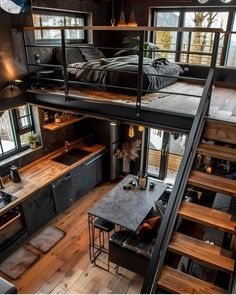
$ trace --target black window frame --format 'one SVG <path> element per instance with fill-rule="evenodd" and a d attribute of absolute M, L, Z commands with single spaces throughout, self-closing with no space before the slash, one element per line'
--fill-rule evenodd
<path fill-rule="evenodd" d="M 34 122 L 33 121 L 32 110 L 31 106 L 26 104 L 27 105 L 19 106 L 21 107 L 25 106 L 27 107 L 27 111 L 28 115 L 20 116 L 19 111 L 19 107 L 16 108 L 3 111 L 4 113 L 5 111 L 9 112 L 11 128 L 12 129 L 15 146 L 16 147 L 12 150 L 5 152 L 3 151 L 1 139 L 1 134 L 0 137 L 0 150 L 1 148 L 0 161 L 1 161 L 10 157 L 18 153 L 26 150 L 30 148 L 29 144 L 22 145 L 20 136 L 30 132 L 35 132 Z M 30 124 L 26 127 L 25 128 L 21 128 L 20 119 L 24 117 L 29 117 Z"/>
<path fill-rule="evenodd" d="M 84 26 L 88 26 L 88 15 L 85 13 L 77 12 L 79 13 L 74 12 L 62 11 L 58 11 L 42 9 L 33 9 L 32 14 L 32 20 L 34 14 L 44 15 L 57 16 L 63 16 L 65 22 L 65 18 L 68 17 L 83 18 L 84 20 Z M 35 44 L 38 45 L 57 45 L 61 44 L 61 39 L 36 39 L 36 38 L 34 33 Z M 88 37 L 87 30 L 84 30 L 84 39 L 67 39 L 66 37 L 66 42 L 69 44 L 87 44 L 88 42 Z M 57 27 L 56 25 L 55 28 Z"/>
<path fill-rule="evenodd" d="M 234 20 L 236 17 L 236 6 L 209 6 L 205 6 L 171 7 L 166 7 L 168 6 L 162 7 L 158 7 L 152 8 L 152 25 L 155 26 L 155 21 L 157 17 L 157 13 L 164 12 L 168 12 L 175 11 L 180 13 L 179 18 L 179 22 L 178 27 L 184 27 L 184 23 L 185 13 L 188 12 L 205 11 L 228 12 L 228 18 L 226 28 L 226 32 L 230 32 L 225 34 L 224 39 L 223 47 L 221 55 L 220 62 L 218 66 L 222 66 L 228 68 L 235 68 L 236 66 L 231 66 L 227 65 L 227 61 L 230 48 L 230 40 L 231 40 L 230 36 L 233 28 Z M 175 62 L 181 63 L 181 52 L 183 32 L 177 32 L 176 52 L 177 51 L 179 52 L 175 54 Z M 154 36 L 153 32 L 150 36 L 151 41 L 155 43 Z M 194 64 L 196 65 L 204 65 L 202 64 Z"/>

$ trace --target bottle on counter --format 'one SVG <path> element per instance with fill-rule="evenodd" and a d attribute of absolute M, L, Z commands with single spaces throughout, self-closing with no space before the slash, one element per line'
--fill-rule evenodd
<path fill-rule="evenodd" d="M 61 122 L 61 117 L 59 113 L 56 113 L 54 116 L 54 120 L 56 124 L 60 124 Z"/>
<path fill-rule="evenodd" d="M 48 123 L 49 121 L 49 115 L 47 111 L 44 111 L 43 113 L 43 117 L 44 123 Z"/>

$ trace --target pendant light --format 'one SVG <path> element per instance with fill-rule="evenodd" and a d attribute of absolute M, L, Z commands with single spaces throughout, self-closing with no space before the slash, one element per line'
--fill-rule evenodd
<path fill-rule="evenodd" d="M 133 125 L 130 125 L 128 135 L 131 139 L 132 138 L 134 137 L 134 130 Z"/>
<path fill-rule="evenodd" d="M 10 84 L 1 91 L 0 94 L 1 98 L 5 99 L 6 98 L 11 98 L 19 96 L 23 94 L 21 90 L 17 85 L 17 83 L 21 83 L 24 81 L 19 80 L 15 80 L 11 82 L 10 83 Z"/>
<path fill-rule="evenodd" d="M 112 12 L 111 25 L 113 28 L 115 26 L 115 22 L 114 11 L 114 0 L 112 0 Z"/>
<path fill-rule="evenodd" d="M 137 27 L 138 25 L 135 19 L 134 4 L 134 0 L 132 0 L 132 7 L 130 15 L 130 19 L 128 23 L 128 26 L 131 27 Z"/>
<path fill-rule="evenodd" d="M 127 26 L 126 22 L 125 21 L 125 16 L 123 8 L 123 0 L 122 1 L 122 6 L 120 14 L 120 18 L 118 24 L 117 25 L 118 27 L 122 27 Z"/>

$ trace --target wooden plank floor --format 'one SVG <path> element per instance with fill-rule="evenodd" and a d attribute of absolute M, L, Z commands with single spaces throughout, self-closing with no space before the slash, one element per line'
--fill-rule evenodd
<path fill-rule="evenodd" d="M 162 111 L 168 111 L 183 114 L 195 115 L 201 98 L 191 96 L 192 95 L 202 95 L 203 90 L 203 86 L 195 84 L 179 81 L 160 90 L 162 91 L 178 93 L 177 94 L 159 93 L 152 93 L 142 96 L 142 106 Z M 213 89 L 210 107 L 209 116 L 212 119 L 226 121 L 236 123 L 236 89 L 217 87 L 214 86 Z M 111 92 L 108 91 L 83 89 L 81 90 L 69 90 L 70 95 L 77 96 L 84 100 L 102 101 L 113 104 L 126 104 L 135 105 L 137 97 L 124 94 Z M 30 92 L 58 94 L 64 96 L 64 92 L 56 88 L 49 90 L 40 90 L 42 89 L 27 90 Z M 184 96 L 180 94 L 189 94 L 190 96 Z"/>
<path fill-rule="evenodd" d="M 54 226 L 58 227 L 66 232 L 66 236 L 45 255 L 36 249 L 28 245 L 27 248 L 40 255 L 40 259 L 32 266 L 17 280 L 11 280 L 16 286 L 19 293 L 75 293 L 140 293 L 143 278 L 136 274 L 122 268 L 119 269 L 119 274 L 115 274 L 114 267 L 116 265 L 111 264 L 111 273 L 91 264 L 89 260 L 88 243 L 88 234 L 87 213 L 88 209 L 104 196 L 113 188 L 115 184 L 109 183 L 105 183 L 93 189 L 93 190 L 79 200 L 63 214 L 57 216 L 51 223 Z M 4 275 L 0 273 L 0 276 L 4 277 Z M 5 276 L 6 279 L 10 279 Z"/>

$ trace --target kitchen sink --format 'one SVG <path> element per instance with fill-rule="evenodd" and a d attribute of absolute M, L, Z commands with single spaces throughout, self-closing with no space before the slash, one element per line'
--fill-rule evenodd
<path fill-rule="evenodd" d="M 69 166 L 72 165 L 83 158 L 91 153 L 91 152 L 78 148 L 73 148 L 54 158 L 52 158 L 52 160 Z"/>

